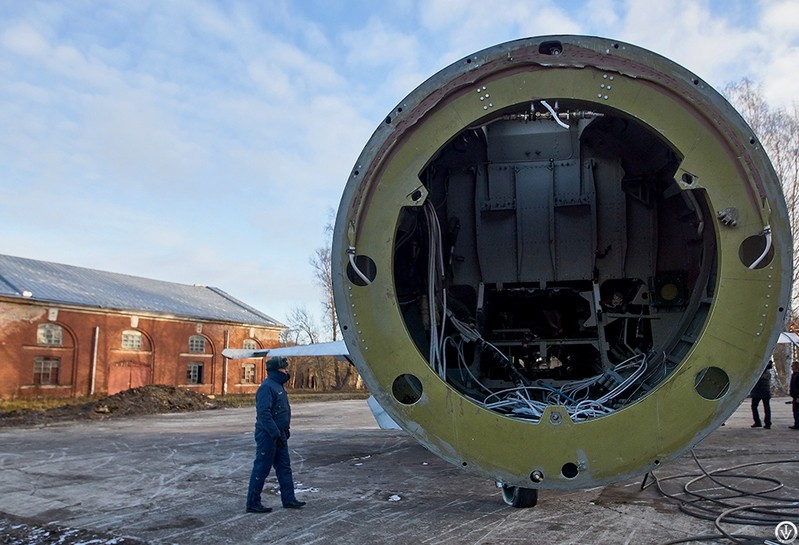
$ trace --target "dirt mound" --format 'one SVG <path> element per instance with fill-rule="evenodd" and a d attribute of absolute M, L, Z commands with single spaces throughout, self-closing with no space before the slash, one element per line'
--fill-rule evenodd
<path fill-rule="evenodd" d="M 136 415 L 192 411 L 217 408 L 218 404 L 212 399 L 203 394 L 171 386 L 159 385 L 148 385 L 120 392 L 112 396 L 99 400 L 92 404 L 87 404 L 86 408 L 90 408 L 94 413 L 103 414 Z"/>
<path fill-rule="evenodd" d="M 196 392 L 166 385 L 149 385 L 121 392 L 93 402 L 80 405 L 67 405 L 49 409 L 34 411 L 18 410 L 0 413 L 0 427 L 7 426 L 41 425 L 56 421 L 84 419 L 101 419 L 117 416 L 136 416 L 152 414 L 194 411 L 221 408 L 232 404 Z"/>

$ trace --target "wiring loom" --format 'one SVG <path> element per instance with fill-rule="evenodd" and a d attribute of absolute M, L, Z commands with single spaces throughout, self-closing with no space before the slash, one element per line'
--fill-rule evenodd
<path fill-rule="evenodd" d="M 501 350 L 483 338 L 479 331 L 470 325 L 456 318 L 447 307 L 447 292 L 444 286 L 445 271 L 442 232 L 435 208 L 429 200 L 422 207 L 428 229 L 428 301 L 427 318 L 429 325 L 429 363 L 443 381 L 447 379 L 446 345 L 455 347 L 462 379 L 464 370 L 487 395 L 482 401 L 474 400 L 487 408 L 537 422 L 548 405 L 564 406 L 572 420 L 578 422 L 614 412 L 613 402 L 634 385 L 641 385 L 641 379 L 647 371 L 647 357 L 643 354 L 636 355 L 616 365 L 613 369 L 589 378 L 568 383 L 558 388 L 541 381 L 529 383 Z M 509 372 L 515 384 L 513 388 L 494 391 L 483 384 L 472 372 L 465 360 L 464 343 L 475 343 L 490 351 L 492 356 Z M 599 385 L 609 390 L 595 400 L 590 397 L 592 389 Z M 446 321 L 456 330 L 452 335 L 445 335 Z"/>

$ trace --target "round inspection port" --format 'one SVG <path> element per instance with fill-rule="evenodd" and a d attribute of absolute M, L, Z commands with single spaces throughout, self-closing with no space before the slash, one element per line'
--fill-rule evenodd
<path fill-rule="evenodd" d="M 405 405 L 411 405 L 417 402 L 421 397 L 423 392 L 423 388 L 422 384 L 417 377 L 411 374 L 402 374 L 395 379 L 392 386 L 392 393 L 397 401 Z"/>
<path fill-rule="evenodd" d="M 356 255 L 354 258 L 354 268 L 352 259 L 347 265 L 346 272 L 349 281 L 357 286 L 366 286 L 372 283 L 376 277 L 376 264 L 371 258 L 365 255 Z"/>
<path fill-rule="evenodd" d="M 695 388 L 697 392 L 702 398 L 712 401 L 717 400 L 724 396 L 729 388 L 730 382 L 728 374 L 723 370 L 717 367 L 707 367 L 697 374 L 695 380 Z"/>
<path fill-rule="evenodd" d="M 563 465 L 561 470 L 561 474 L 566 478 L 571 479 L 575 478 L 579 472 L 578 466 L 574 463 L 569 462 Z"/>
<path fill-rule="evenodd" d="M 758 234 L 747 237 L 742 243 L 739 248 L 739 257 L 741 261 L 747 268 L 754 269 L 761 269 L 766 267 L 771 264 L 775 254 L 774 248 L 771 244 L 770 235 Z"/>

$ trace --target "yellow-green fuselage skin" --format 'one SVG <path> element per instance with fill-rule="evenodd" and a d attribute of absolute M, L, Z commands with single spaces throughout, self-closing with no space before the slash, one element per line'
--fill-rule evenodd
<path fill-rule="evenodd" d="M 640 475 L 666 463 L 695 445 L 723 422 L 745 398 L 771 352 L 784 323 L 790 292 L 791 241 L 787 213 L 779 182 L 756 136 L 730 105 L 701 79 L 665 58 L 631 45 L 597 37 L 551 36 L 519 40 L 495 46 L 458 61 L 423 83 L 396 107 L 379 126 L 354 167 L 344 193 L 337 218 L 333 250 L 336 308 L 350 354 L 371 393 L 399 424 L 434 454 L 479 475 L 515 486 L 557 489 L 587 488 Z M 502 416 L 464 397 L 437 375 L 411 339 L 402 318 L 395 293 L 393 253 L 398 218 L 402 207 L 420 205 L 425 193 L 419 175 L 436 152 L 466 127 L 475 126 L 504 109 L 541 99 L 574 99 L 616 109 L 656 131 L 683 157 L 676 179 L 682 190 L 704 189 L 711 211 L 734 207 L 740 212 L 736 227 L 723 226 L 714 215 L 703 219 L 716 233 L 717 268 L 711 308 L 701 334 L 675 370 L 650 393 L 613 414 L 575 424 L 559 406 L 550 406 L 538 423 Z M 750 270 L 738 255 L 745 238 L 759 234 L 769 225 L 775 254 L 767 266 Z M 373 259 L 377 272 L 372 284 L 361 286 L 347 279 L 348 249 Z M 720 399 L 708 399 L 697 392 L 697 379 L 708 368 L 721 369 L 730 382 Z M 399 403 L 392 393 L 392 383 L 404 373 L 416 377 L 424 389 L 419 401 L 409 405 Z M 542 53 L 542 43 L 561 44 L 560 55 Z M 569 463 L 577 467 L 577 475 L 562 470 Z M 534 471 L 545 476 L 539 483 L 530 480 Z"/>

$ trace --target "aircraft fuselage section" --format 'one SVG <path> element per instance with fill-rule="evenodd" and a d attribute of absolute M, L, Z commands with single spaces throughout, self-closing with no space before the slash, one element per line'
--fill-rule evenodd
<path fill-rule="evenodd" d="M 437 455 L 476 473 L 517 487 L 580 489 L 647 472 L 684 452 L 720 425 L 746 396 L 771 351 L 783 324 L 790 290 L 791 243 L 787 212 L 776 176 L 756 137 L 732 107 L 700 78 L 663 57 L 628 44 L 595 37 L 548 36 L 500 44 L 460 60 L 424 82 L 384 118 L 352 170 L 337 217 L 333 248 L 336 307 L 350 355 L 370 390 L 394 420 Z"/>

